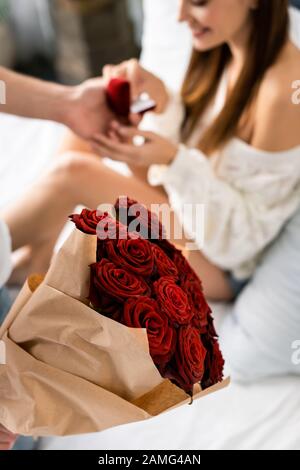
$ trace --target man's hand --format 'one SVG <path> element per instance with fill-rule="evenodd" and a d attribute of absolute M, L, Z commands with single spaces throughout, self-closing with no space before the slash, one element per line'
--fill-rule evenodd
<path fill-rule="evenodd" d="M 95 135 L 104 133 L 105 134 L 111 121 L 117 118 L 109 108 L 107 103 L 106 92 L 107 78 L 96 78 L 90 79 L 77 86 L 67 86 L 55 83 L 51 83 L 26 76 L 17 73 L 0 66 L 0 80 L 5 81 L 7 92 L 7 99 L 5 104 L 0 106 L 0 112 L 22 116 L 29 118 L 51 120 L 64 124 L 80 137 L 86 140 L 91 140 Z M 139 115 L 131 115 L 130 118 L 131 123 L 137 125 L 140 119 Z M 157 79 L 153 81 L 157 84 Z"/>
<path fill-rule="evenodd" d="M 113 113 L 109 108 L 107 104 L 105 87 L 103 79 L 99 78 L 95 78 L 86 81 L 70 90 L 67 99 L 67 105 L 65 108 L 65 116 L 63 120 L 66 125 L 75 133 L 82 138 L 86 140 L 92 139 L 97 133 L 106 133 L 110 123 L 115 117 Z"/>
<path fill-rule="evenodd" d="M 103 79 L 99 78 L 91 79 L 77 86 L 67 86 L 55 83 L 47 82 L 19 74 L 0 66 L 0 79 L 6 83 L 7 95 L 6 105 L 0 105 L 0 112 L 38 119 L 52 120 L 66 125 L 72 129 L 76 134 L 83 138 L 88 140 L 92 138 L 94 134 L 105 132 L 108 124 L 111 120 L 116 118 L 109 109 L 106 100 L 105 83 Z"/>

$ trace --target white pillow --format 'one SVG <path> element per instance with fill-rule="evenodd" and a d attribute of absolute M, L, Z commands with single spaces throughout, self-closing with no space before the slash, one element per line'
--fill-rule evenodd
<path fill-rule="evenodd" d="M 262 263 L 258 268 L 252 281 L 240 295 L 233 308 L 233 312 L 226 316 L 219 331 L 222 350 L 230 370 L 228 371 L 235 380 L 250 381 L 267 376 L 287 374 L 293 374 L 300 375 L 300 234 L 300 210 L 282 232 L 280 236 L 271 246 Z"/>

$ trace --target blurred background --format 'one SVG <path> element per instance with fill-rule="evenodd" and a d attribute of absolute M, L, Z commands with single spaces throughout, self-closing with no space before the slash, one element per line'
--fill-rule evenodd
<path fill-rule="evenodd" d="M 77 83 L 89 77 L 100 75 L 104 64 L 111 63 L 117 63 L 131 57 L 138 57 L 140 52 L 143 19 L 142 14 L 142 0 L 0 0 L 0 64 L 28 74 L 69 84 Z"/>
<path fill-rule="evenodd" d="M 24 73 L 50 80 L 54 80 L 67 84 L 75 84 L 89 77 L 101 75 L 103 65 L 110 63 L 114 64 L 126 59 L 139 56 L 141 48 L 141 41 L 143 30 L 143 0 L 0 0 L 0 64 Z M 300 7 L 300 0 L 291 0 L 291 3 Z M 152 3 L 148 2 L 148 10 Z M 155 38 L 151 38 L 154 45 Z"/>

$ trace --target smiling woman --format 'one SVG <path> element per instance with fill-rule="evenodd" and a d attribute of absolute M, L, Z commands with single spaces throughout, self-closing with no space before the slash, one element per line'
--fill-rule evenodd
<path fill-rule="evenodd" d="M 183 135 L 185 139 L 190 137 L 204 111 L 215 95 L 219 78 L 226 68 L 230 71 L 226 104 L 217 117 L 205 131 L 197 145 L 205 154 L 210 154 L 220 147 L 236 134 L 238 127 L 243 125 L 242 118 L 246 115 L 257 96 L 262 96 L 259 92 L 259 87 L 267 70 L 275 63 L 287 40 L 288 32 L 288 19 L 287 0 L 281 0 L 276 3 L 276 11 L 273 4 L 267 0 L 245 0 L 241 1 L 233 0 L 211 0 L 203 2 L 190 2 L 186 0 L 181 0 L 181 6 L 180 19 L 187 21 L 194 35 L 194 51 L 182 90 L 182 95 L 186 110 L 185 120 L 183 126 Z"/>

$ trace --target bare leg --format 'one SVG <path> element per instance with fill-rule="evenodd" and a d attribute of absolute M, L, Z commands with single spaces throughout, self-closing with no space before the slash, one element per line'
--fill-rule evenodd
<path fill-rule="evenodd" d="M 207 298 L 213 301 L 219 301 L 228 302 L 232 300 L 234 296 L 225 274 L 222 270 L 213 264 L 205 257 L 201 251 L 190 251 L 185 253 L 186 257 L 193 268 L 202 281 L 204 291 Z"/>
<path fill-rule="evenodd" d="M 82 152 L 86 154 L 90 154 L 95 155 L 89 143 L 85 142 L 73 133 L 71 131 L 67 131 L 64 139 L 60 148 L 58 152 L 58 158 L 66 153 L 73 151 L 78 152 Z M 134 177 L 146 183 L 147 181 L 147 177 L 148 169 L 137 166 L 131 165 L 129 167 Z M 158 190 L 164 192 L 159 187 Z"/>
<path fill-rule="evenodd" d="M 30 244 L 35 255 L 31 270 L 42 272 L 47 270 L 55 242 L 68 217 L 73 212 L 75 205 L 82 204 L 93 209 L 102 203 L 114 203 L 117 197 L 121 195 L 127 195 L 146 204 L 149 208 L 153 204 L 168 204 L 168 198 L 162 191 L 158 191 L 140 180 L 133 177 L 124 177 L 105 166 L 100 159 L 90 154 L 73 153 L 63 156 L 52 172 L 39 181 L 22 200 L 22 208 L 18 202 L 3 214 L 12 234 L 14 250 Z M 215 300 L 229 300 L 232 296 L 223 272 L 212 264 L 199 252 L 189 252 L 189 259 L 197 273 L 202 279 L 205 292 L 207 296 Z M 173 213 L 171 226 L 179 223 Z M 174 241 L 183 245 L 187 241 L 183 239 Z"/>

